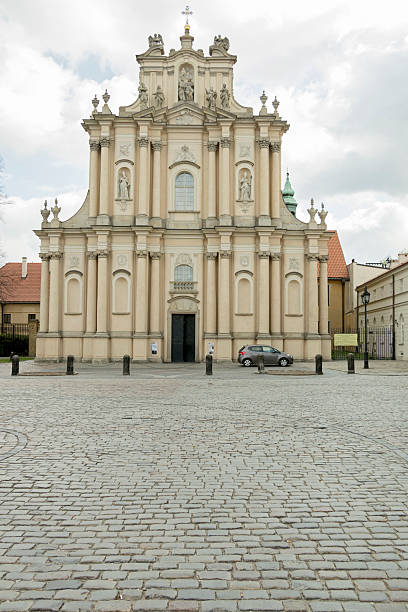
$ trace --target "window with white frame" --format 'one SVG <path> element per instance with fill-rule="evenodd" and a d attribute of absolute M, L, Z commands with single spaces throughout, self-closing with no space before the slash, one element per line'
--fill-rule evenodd
<path fill-rule="evenodd" d="M 175 181 L 175 210 L 182 211 L 190 211 L 194 210 L 194 177 L 188 172 L 183 172 L 178 174 Z"/>
<path fill-rule="evenodd" d="M 187 265 L 178 265 L 175 269 L 175 281 L 193 281 L 193 270 L 191 266 Z"/>

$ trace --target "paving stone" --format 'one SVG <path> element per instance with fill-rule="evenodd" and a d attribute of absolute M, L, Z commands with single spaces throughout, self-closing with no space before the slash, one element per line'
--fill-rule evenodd
<path fill-rule="evenodd" d="M 250 612 L 257 611 L 267 610 L 272 611 L 283 611 L 284 609 L 282 603 L 277 601 L 259 600 L 243 600 L 238 602 L 238 609 L 241 610 L 252 611 Z"/>
<path fill-rule="evenodd" d="M 30 610 L 34 611 L 43 612 L 57 612 L 63 605 L 63 601 L 51 600 L 38 600 L 32 604 Z"/>

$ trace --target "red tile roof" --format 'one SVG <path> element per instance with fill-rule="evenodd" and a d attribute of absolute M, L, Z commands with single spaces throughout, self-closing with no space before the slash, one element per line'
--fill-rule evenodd
<path fill-rule="evenodd" d="M 22 267 L 22 263 L 6 263 L 0 270 L 0 293 L 4 295 L 2 301 L 6 303 L 23 302 L 40 302 L 41 268 L 41 263 L 27 263 L 27 275 L 25 279 L 21 278 Z"/>
<path fill-rule="evenodd" d="M 330 239 L 328 243 L 328 252 L 329 256 L 328 265 L 328 279 L 348 279 L 349 276 L 344 256 L 337 232 L 334 229 L 334 232 Z M 318 272 L 320 277 L 320 266 Z"/>

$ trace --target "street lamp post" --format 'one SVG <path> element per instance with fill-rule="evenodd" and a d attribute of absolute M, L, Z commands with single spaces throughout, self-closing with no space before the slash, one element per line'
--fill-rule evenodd
<path fill-rule="evenodd" d="M 368 360 L 367 336 L 368 329 L 367 331 L 367 304 L 369 303 L 370 299 L 370 294 L 367 290 L 367 289 L 366 285 L 362 294 L 361 297 L 362 302 L 364 306 L 365 328 L 365 337 L 364 360 L 364 369 L 369 369 Z"/>

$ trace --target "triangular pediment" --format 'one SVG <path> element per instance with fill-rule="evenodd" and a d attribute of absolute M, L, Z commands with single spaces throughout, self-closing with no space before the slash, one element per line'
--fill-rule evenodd
<path fill-rule="evenodd" d="M 177 104 L 167 111 L 167 120 L 170 125 L 202 125 L 205 119 L 205 115 L 202 109 L 193 103 L 184 101 Z"/>

